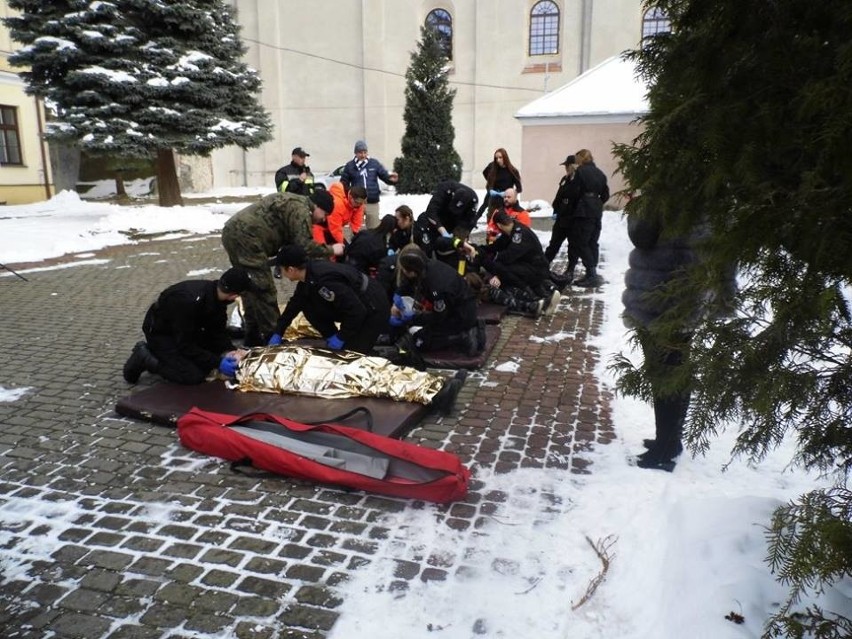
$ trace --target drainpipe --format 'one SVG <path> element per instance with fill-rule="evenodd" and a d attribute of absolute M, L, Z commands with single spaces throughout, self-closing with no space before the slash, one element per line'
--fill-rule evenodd
<path fill-rule="evenodd" d="M 583 0 L 582 6 L 581 29 L 581 38 L 580 67 L 579 72 L 581 74 L 588 70 L 590 65 L 591 49 L 591 34 L 593 6 L 594 0 Z"/>
<path fill-rule="evenodd" d="M 365 66 L 367 42 L 367 12 L 365 6 L 367 0 L 361 0 L 361 26 L 362 30 L 361 35 L 361 61 L 362 83 L 362 131 L 363 139 L 367 139 L 367 127 L 366 104 L 367 89 L 366 82 L 366 71 Z M 368 145 L 372 144 L 368 140 Z"/>
<path fill-rule="evenodd" d="M 41 115 L 40 102 L 38 97 L 34 97 L 36 111 L 38 132 L 39 134 L 39 144 L 44 182 L 45 192 L 47 201 L 51 198 L 49 171 L 49 166 L 46 156 L 45 147 L 46 143 L 44 139 L 44 129 Z"/>

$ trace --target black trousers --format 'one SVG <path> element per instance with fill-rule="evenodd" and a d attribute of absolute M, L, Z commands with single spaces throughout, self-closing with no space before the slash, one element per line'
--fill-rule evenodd
<path fill-rule="evenodd" d="M 200 362 L 187 356 L 173 337 L 168 335 L 146 333 L 146 339 L 151 353 L 158 359 L 159 365 L 155 372 L 170 382 L 189 385 L 202 383 L 212 370 L 206 363 Z"/>
<path fill-rule="evenodd" d="M 587 272 L 595 272 L 598 264 L 599 254 L 599 241 L 601 232 L 602 222 L 600 218 L 581 217 L 572 219 L 571 231 L 569 238 L 569 245 L 574 244 L 577 258 L 582 261 Z"/>
<path fill-rule="evenodd" d="M 576 265 L 578 259 L 571 238 L 571 220 L 566 220 L 558 219 L 554 221 L 548 246 L 545 250 L 545 256 L 549 264 L 553 261 L 558 253 L 563 243 L 567 240 L 569 244 L 567 248 L 569 261 L 568 266 L 569 269 Z"/>
<path fill-rule="evenodd" d="M 477 325 L 476 299 L 471 298 L 459 310 L 445 321 L 425 326 L 413 334 L 414 343 L 418 350 L 425 352 L 440 350 L 462 344 L 465 338 L 465 333 Z"/>

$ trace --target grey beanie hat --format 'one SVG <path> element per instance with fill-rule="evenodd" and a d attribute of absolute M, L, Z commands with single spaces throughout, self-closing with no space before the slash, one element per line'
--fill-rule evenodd
<path fill-rule="evenodd" d="M 363 140 L 358 140 L 355 144 L 354 149 L 354 153 L 357 153 L 362 151 L 366 152 L 368 149 L 366 142 Z"/>

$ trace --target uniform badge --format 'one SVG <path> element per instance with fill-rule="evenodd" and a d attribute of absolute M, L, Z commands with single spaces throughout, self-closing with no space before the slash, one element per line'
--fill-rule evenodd
<path fill-rule="evenodd" d="M 321 287 L 318 292 L 321 297 L 328 302 L 333 302 L 335 298 L 334 292 L 326 287 Z"/>
<path fill-rule="evenodd" d="M 440 312 L 444 312 L 446 309 L 446 303 L 443 299 L 439 299 L 434 302 L 434 311 L 440 313 Z"/>
<path fill-rule="evenodd" d="M 522 234 L 519 232 L 517 232 L 512 234 L 512 242 L 515 243 L 521 243 L 522 239 Z"/>
<path fill-rule="evenodd" d="M 422 238 L 422 242 L 424 245 L 428 245 L 430 242 L 430 237 L 428 233 L 424 233 Z"/>

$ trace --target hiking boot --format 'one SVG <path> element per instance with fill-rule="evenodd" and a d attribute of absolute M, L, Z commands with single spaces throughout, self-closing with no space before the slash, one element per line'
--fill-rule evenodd
<path fill-rule="evenodd" d="M 139 341 L 135 345 L 130 356 L 123 367 L 123 375 L 125 380 L 131 384 L 136 384 L 141 376 L 142 372 L 151 371 L 158 364 L 158 360 L 150 351 L 145 341 Z"/>
<path fill-rule="evenodd" d="M 660 470 L 667 472 L 673 472 L 676 465 L 676 462 L 674 458 L 662 457 L 653 453 L 653 451 L 648 451 L 636 457 L 636 466 L 640 468 Z"/>
<path fill-rule="evenodd" d="M 559 303 L 561 299 L 560 292 L 556 289 L 554 289 L 546 300 L 543 309 L 543 313 L 546 315 L 550 315 L 554 314 L 557 309 Z"/>
<path fill-rule="evenodd" d="M 657 441 L 654 439 L 643 439 L 642 443 L 643 447 L 649 450 L 655 449 L 657 445 Z M 675 452 L 674 457 L 679 456 L 684 450 L 682 442 L 677 442 L 675 448 Z"/>

